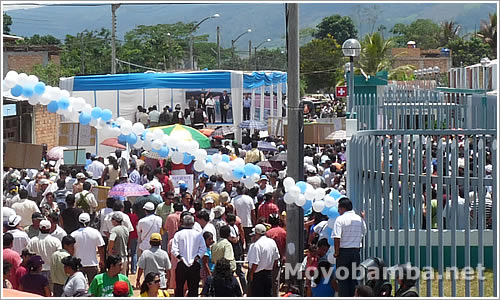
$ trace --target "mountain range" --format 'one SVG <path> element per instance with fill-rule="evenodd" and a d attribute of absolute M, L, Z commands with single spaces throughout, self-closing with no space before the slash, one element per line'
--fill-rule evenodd
<path fill-rule="evenodd" d="M 117 20 L 117 39 L 123 39 L 124 34 L 139 25 L 152 25 L 161 23 L 194 22 L 218 13 L 221 17 L 208 20 L 199 26 L 196 34 L 209 34 L 209 41 L 216 42 L 216 27 L 221 26 L 221 47 L 230 47 L 231 41 L 249 28 L 253 31 L 242 36 L 235 45 L 238 50 L 247 50 L 249 39 L 254 46 L 270 37 L 273 41 L 265 43 L 261 47 L 278 48 L 286 46 L 285 34 L 286 30 L 285 4 L 249 2 L 251 3 L 183 4 L 157 3 L 145 4 L 123 3 L 116 12 Z M 325 17 L 336 14 L 351 17 L 358 29 L 358 38 L 372 30 L 369 19 L 373 20 L 375 30 L 382 25 L 386 27 L 386 36 L 390 35 L 389 30 L 397 23 L 409 24 L 416 19 L 424 18 L 439 22 L 452 20 L 461 25 L 460 35 L 479 30 L 481 19 L 488 20 L 488 14 L 497 12 L 497 4 L 476 2 L 464 3 L 413 3 L 310 3 L 302 2 L 299 7 L 300 29 L 313 28 Z M 12 17 L 11 34 L 21 36 L 43 35 L 50 34 L 63 40 L 66 34 L 74 35 L 86 29 L 91 30 L 103 28 L 111 29 L 111 4 L 94 4 L 76 1 L 75 4 L 33 5 L 2 5 L 5 12 Z"/>

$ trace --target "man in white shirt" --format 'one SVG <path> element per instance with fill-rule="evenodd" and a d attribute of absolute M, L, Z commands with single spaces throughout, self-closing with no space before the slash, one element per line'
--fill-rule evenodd
<path fill-rule="evenodd" d="M 209 99 L 206 100 L 205 105 L 208 117 L 208 123 L 215 123 L 215 100 L 214 100 L 212 95 L 210 95 Z"/>
<path fill-rule="evenodd" d="M 266 175 L 262 175 L 260 180 L 259 183 L 259 188 L 258 195 L 263 195 L 267 193 L 272 193 L 274 190 L 272 186 L 268 184 L 268 179 Z"/>
<path fill-rule="evenodd" d="M 101 226 L 104 236 L 108 237 L 109 238 L 111 231 L 114 227 L 112 221 L 113 215 L 117 213 L 121 215 L 122 219 L 122 225 L 123 225 L 128 229 L 129 233 L 135 230 L 133 228 L 129 216 L 124 213 L 123 212 L 124 208 L 124 204 L 119 200 L 115 200 L 113 206 L 113 211 L 112 213 L 108 213 L 104 218 L 103 223 Z"/>
<path fill-rule="evenodd" d="M 245 241 L 250 241 L 250 234 L 253 228 L 253 224 L 256 219 L 255 205 L 253 199 L 249 196 L 244 194 L 245 190 L 244 184 L 241 183 L 236 186 L 236 191 L 238 195 L 233 199 L 233 203 L 235 208 L 235 214 L 241 219 L 241 223 L 244 231 L 245 237 Z M 246 250 L 247 252 L 250 243 L 246 243 Z"/>
<path fill-rule="evenodd" d="M 20 227 L 21 217 L 16 214 L 9 216 L 7 223 L 7 232 L 11 233 L 14 239 L 13 242 L 12 250 L 16 251 L 20 255 L 22 254 L 22 250 L 27 246 L 30 241 L 30 239 L 26 232 Z M 4 210 L 7 208 L 3 208 Z"/>
<path fill-rule="evenodd" d="M 105 244 L 101 234 L 95 229 L 87 226 L 90 222 L 90 215 L 87 213 L 83 213 L 79 215 L 79 221 L 81 228 L 71 233 L 71 235 L 76 239 L 75 248 L 75 255 L 73 256 L 80 258 L 82 266 L 81 270 L 87 277 L 90 283 L 98 273 L 98 265 L 102 270 L 105 265 L 105 250 L 104 248 Z M 97 253 L 99 253 L 100 262 L 97 259 Z"/>
<path fill-rule="evenodd" d="M 336 268 L 338 273 L 340 267 L 347 273 L 347 279 L 342 280 L 338 278 L 339 294 L 340 297 L 353 297 L 357 283 L 355 276 L 355 268 L 360 264 L 360 250 L 362 246 L 362 240 L 367 230 L 366 225 L 362 217 L 356 214 L 352 208 L 352 203 L 350 199 L 346 197 L 344 197 L 339 200 L 338 209 L 340 216 L 336 219 L 332 233 L 335 248 Z"/>
<path fill-rule="evenodd" d="M 157 106 L 155 105 L 153 105 L 149 110 L 149 119 L 150 127 L 154 127 L 159 125 L 159 121 L 160 115 L 161 113 L 157 110 Z"/>
<path fill-rule="evenodd" d="M 280 258 L 279 251 L 275 241 L 265 236 L 266 232 L 266 227 L 262 224 L 257 224 L 252 232 L 255 236 L 256 241 L 250 249 L 248 253 L 249 273 L 249 282 L 251 282 L 251 297 L 272 297 L 272 270 L 278 267 L 278 262 Z"/>
<path fill-rule="evenodd" d="M 188 297 L 198 297 L 198 291 L 200 278 L 201 260 L 206 251 L 206 245 L 202 234 L 191 228 L 194 226 L 194 217 L 191 215 L 186 215 L 182 218 L 183 229 L 177 232 L 174 236 L 171 253 L 179 260 L 175 272 L 176 280 L 175 297 L 184 297 L 184 287 L 186 280 L 188 287 Z"/>
<path fill-rule="evenodd" d="M 136 227 L 138 236 L 138 260 L 143 251 L 151 248 L 150 241 L 151 234 L 156 233 L 160 233 L 162 226 L 162 221 L 161 217 L 155 215 L 155 205 L 151 202 L 146 202 L 143 207 L 144 211 L 145 209 L 146 216 L 140 219 Z"/>
<path fill-rule="evenodd" d="M 59 225 L 59 221 L 60 215 L 56 212 L 51 212 L 47 218 L 50 222 L 51 223 L 50 234 L 58 239 L 62 242 L 62 238 L 67 235 L 66 231 L 61 227 Z"/>
<path fill-rule="evenodd" d="M 62 248 L 61 241 L 55 237 L 51 236 L 49 232 L 50 232 L 51 225 L 50 221 L 46 220 L 42 220 L 40 223 L 40 231 L 39 235 L 31 239 L 26 248 L 40 256 L 41 256 L 44 262 L 42 269 L 42 273 L 47 277 L 47 279 L 51 278 L 50 275 L 51 257 L 53 253 Z"/>
<path fill-rule="evenodd" d="M 28 226 L 32 224 L 32 214 L 36 212 L 40 212 L 40 211 L 35 201 L 29 200 L 27 198 L 29 193 L 25 190 L 20 190 L 19 193 L 20 198 L 21 198 L 19 202 L 14 203 L 11 208 L 15 211 L 17 215 L 21 216 L 20 227 L 24 227 Z"/>
<path fill-rule="evenodd" d="M 163 191 L 163 186 L 160 181 L 159 178 L 160 175 L 161 177 L 162 171 L 160 168 L 158 168 L 153 171 L 153 181 L 152 179 L 149 183 L 154 189 L 154 193 L 160 195 Z"/>
<path fill-rule="evenodd" d="M 97 180 L 99 180 L 105 168 L 105 165 L 99 161 L 97 160 L 95 155 L 92 155 L 91 158 L 92 162 L 87 168 L 87 170 L 88 172 L 92 172 L 92 179 Z"/>
<path fill-rule="evenodd" d="M 210 224 L 210 219 L 208 211 L 205 209 L 201 209 L 197 214 L 197 221 L 193 227 L 194 230 L 198 231 L 202 234 L 207 231 L 211 233 L 212 233 L 213 237 L 216 237 L 216 231 L 215 227 L 211 222 Z"/>
<path fill-rule="evenodd" d="M 91 193 L 92 185 L 88 182 L 84 182 L 83 185 L 83 190 L 75 195 L 75 201 L 76 207 L 82 208 L 86 213 L 92 214 L 96 211 L 98 204 L 93 193 Z"/>

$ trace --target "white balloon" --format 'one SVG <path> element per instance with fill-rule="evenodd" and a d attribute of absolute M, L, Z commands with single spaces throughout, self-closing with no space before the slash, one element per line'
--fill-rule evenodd
<path fill-rule="evenodd" d="M 332 207 L 334 205 L 335 199 L 329 195 L 326 195 L 324 198 L 325 203 L 326 207 Z"/>
<path fill-rule="evenodd" d="M 134 145 L 133 144 L 134 148 L 139 149 L 143 146 L 143 141 L 139 138 L 135 144 Z"/>
<path fill-rule="evenodd" d="M 114 137 L 118 137 L 121 133 L 120 129 L 116 127 L 112 128 L 112 136 Z"/>
<path fill-rule="evenodd" d="M 193 140 L 188 142 L 188 150 L 187 152 L 191 154 L 194 154 L 199 148 L 199 143 L 197 141 Z"/>
<path fill-rule="evenodd" d="M 12 70 L 8 72 L 7 73 L 5 77 L 4 81 L 9 83 L 9 85 L 12 84 L 12 86 L 8 87 L 9 89 L 13 87 L 17 84 L 19 75 L 16 71 Z"/>
<path fill-rule="evenodd" d="M 126 122 L 125 118 L 121 117 L 118 117 L 115 121 L 116 124 L 120 126 L 121 126 L 121 125 L 125 120 Z"/>
<path fill-rule="evenodd" d="M 314 200 L 315 196 L 315 191 L 313 187 L 312 189 L 312 185 L 309 189 L 309 187 L 307 187 L 305 192 L 304 195 L 307 200 Z"/>
<path fill-rule="evenodd" d="M 295 203 L 295 202 L 298 197 L 297 198 L 295 197 L 290 193 L 286 193 L 284 196 L 284 202 L 287 204 L 291 204 Z"/>
<path fill-rule="evenodd" d="M 258 174 L 254 173 L 251 177 L 254 182 L 258 182 L 260 180 L 260 176 Z"/>
<path fill-rule="evenodd" d="M 314 191 L 314 187 L 310 184 L 306 182 L 306 189 L 313 189 Z"/>
<path fill-rule="evenodd" d="M 32 86 L 36 85 L 39 81 L 38 77 L 34 75 L 29 75 L 27 79 L 27 84 L 28 86 Z"/>
<path fill-rule="evenodd" d="M 205 160 L 207 156 L 207 151 L 204 149 L 199 149 L 195 151 L 194 155 L 196 160 Z"/>
<path fill-rule="evenodd" d="M 251 180 L 247 180 L 243 181 L 246 188 L 249 189 L 254 188 L 252 187 L 256 184 Z"/>
<path fill-rule="evenodd" d="M 335 219 L 331 218 L 329 218 L 328 221 L 327 226 L 333 229 L 336 219 L 335 217 Z"/>
<path fill-rule="evenodd" d="M 178 149 L 179 151 L 184 153 L 185 152 L 189 152 L 188 149 L 189 151 L 189 146 L 190 146 L 188 141 L 180 141 L 178 144 Z"/>
<path fill-rule="evenodd" d="M 205 173 L 210 176 L 214 175 L 215 173 L 215 166 L 210 162 L 205 165 Z"/>
<path fill-rule="evenodd" d="M 224 162 L 219 162 L 221 163 L 217 164 L 217 171 L 219 174 L 223 174 L 227 171 L 229 170 L 229 166 L 228 163 Z"/>
<path fill-rule="evenodd" d="M 92 108 L 92 106 L 90 104 L 86 103 L 83 108 L 82 111 L 88 114 L 91 114 Z"/>
<path fill-rule="evenodd" d="M 180 142 L 180 140 L 172 136 L 169 136 L 169 146 L 174 149 L 178 148 L 178 146 Z"/>
<path fill-rule="evenodd" d="M 301 207 L 305 205 L 306 201 L 305 197 L 303 196 L 305 195 L 300 194 L 296 200 L 295 203 L 296 205 Z"/>
<path fill-rule="evenodd" d="M 17 79 L 17 84 L 18 84 L 22 86 L 23 86 L 27 85 L 28 81 L 28 75 L 25 73 L 20 73 Z"/>
<path fill-rule="evenodd" d="M 168 135 L 164 134 L 161 140 L 162 140 L 163 144 L 168 146 L 170 141 L 169 141 L 170 139 Z"/>
<path fill-rule="evenodd" d="M 155 139 L 152 143 L 152 145 L 153 149 L 158 150 L 160 150 L 163 144 L 161 140 L 157 139 Z"/>
<path fill-rule="evenodd" d="M 152 132 L 151 131 L 147 131 L 145 136 L 145 140 L 150 141 L 154 140 L 154 136 Z"/>
<path fill-rule="evenodd" d="M 284 184 L 285 191 L 289 191 L 289 189 L 293 186 L 295 186 L 295 180 L 291 177 L 286 177 L 283 181 L 283 186 Z"/>
<path fill-rule="evenodd" d="M 79 113 L 77 112 L 73 112 L 70 117 L 71 121 L 76 122 L 80 121 L 79 120 Z"/>
<path fill-rule="evenodd" d="M 78 97 L 74 99 L 73 108 L 74 106 L 75 110 L 80 111 L 85 107 L 86 102 L 84 98 Z"/>
<path fill-rule="evenodd" d="M 34 105 L 38 104 L 41 98 L 41 96 L 40 95 L 34 94 L 34 96 L 30 97 L 29 99 L 28 97 L 28 102 L 30 105 Z"/>
<path fill-rule="evenodd" d="M 244 159 L 242 158 L 236 158 L 234 161 L 235 165 L 240 167 L 244 167 L 245 163 Z"/>
<path fill-rule="evenodd" d="M 154 139 L 162 139 L 162 138 L 164 134 L 162 130 L 160 129 L 154 129 L 153 131 L 153 135 Z"/>
<path fill-rule="evenodd" d="M 152 145 L 151 141 L 146 139 L 143 144 L 143 148 L 147 151 L 151 151 L 152 149 Z"/>
<path fill-rule="evenodd" d="M 97 120 L 92 118 L 89 124 L 93 127 L 95 127 L 97 123 Z M 59 111 L 62 111 L 60 109 L 56 112 L 59 113 Z"/>
<path fill-rule="evenodd" d="M 106 127 L 106 122 L 105 122 L 99 118 L 98 120 L 97 118 L 97 123 L 95 127 L 96 129 L 100 129 L 104 127 L 105 125 Z"/>
<path fill-rule="evenodd" d="M 222 175 L 223 179 L 226 181 L 232 181 L 233 175 L 232 177 L 232 172 L 230 170 L 226 170 Z"/>
<path fill-rule="evenodd" d="M 46 97 L 48 96 L 44 94 L 40 97 L 39 102 L 39 103 L 45 105 L 49 104 L 52 100 L 48 97 Z"/>
<path fill-rule="evenodd" d="M 8 78 L 5 78 L 4 81 L 3 86 L 5 87 L 4 90 L 5 91 L 6 91 L 14 87 L 17 83 L 17 78 L 16 80 Z"/>
<path fill-rule="evenodd" d="M 133 129 L 132 128 L 131 122 L 127 120 L 129 122 L 123 122 L 120 128 L 121 131 L 123 135 L 127 135 L 131 134 Z"/>
<path fill-rule="evenodd" d="M 217 164 L 221 162 L 222 160 L 222 155 L 220 153 L 216 153 L 212 155 L 212 162 L 215 164 Z"/>
<path fill-rule="evenodd" d="M 314 201 L 312 207 L 313 205 L 313 210 L 317 212 L 321 212 L 324 208 L 325 206 L 325 202 L 321 200 L 319 201 Z"/>
<path fill-rule="evenodd" d="M 59 87 L 53 87 L 50 92 L 51 98 L 53 100 L 59 100 L 61 97 L 61 91 Z"/>
<path fill-rule="evenodd" d="M 334 207 L 338 208 L 338 200 L 334 199 L 334 201 L 332 207 Z"/>
<path fill-rule="evenodd" d="M 60 93 L 61 97 L 68 98 L 70 97 L 70 95 L 69 91 L 65 90 L 61 90 Z"/>
<path fill-rule="evenodd" d="M 181 164 L 183 160 L 184 156 L 185 155 L 181 152 L 178 151 L 172 154 L 172 162 L 176 164 Z"/>
<path fill-rule="evenodd" d="M 290 187 L 288 192 L 296 199 L 298 198 L 301 193 L 300 188 L 295 185 L 291 187 Z"/>
<path fill-rule="evenodd" d="M 315 191 L 315 200 L 322 200 L 325 196 L 326 193 L 324 188 L 317 188 Z"/>
<path fill-rule="evenodd" d="M 196 160 L 194 164 L 194 167 L 195 171 L 200 172 L 202 172 L 205 168 L 205 162 L 202 160 Z"/>

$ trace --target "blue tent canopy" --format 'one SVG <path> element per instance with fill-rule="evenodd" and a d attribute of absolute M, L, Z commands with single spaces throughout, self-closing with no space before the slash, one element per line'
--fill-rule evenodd
<path fill-rule="evenodd" d="M 203 72 L 177 73 L 138 73 L 124 74 L 102 75 L 74 76 L 72 91 L 89 91 L 112 90 L 127 90 L 157 88 L 186 89 L 231 89 L 231 72 L 223 71 Z M 258 88 L 264 85 L 266 86 L 275 85 L 279 83 L 286 83 L 287 79 L 287 74 L 283 72 L 274 72 L 270 73 L 258 72 L 254 72 L 251 74 L 243 74 L 243 88 L 247 89 Z"/>

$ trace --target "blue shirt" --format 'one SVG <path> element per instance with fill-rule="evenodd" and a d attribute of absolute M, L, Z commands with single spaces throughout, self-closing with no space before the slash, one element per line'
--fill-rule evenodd
<path fill-rule="evenodd" d="M 243 101 L 243 107 L 248 108 L 252 107 L 251 106 L 251 98 L 245 98 Z"/>
<path fill-rule="evenodd" d="M 335 295 L 335 291 L 332 287 L 330 282 L 334 279 L 334 275 L 336 270 L 335 266 L 331 266 L 333 267 L 333 271 L 329 281 L 325 283 L 325 279 L 323 277 L 320 281 L 316 286 L 312 288 L 312 296 L 315 297 L 334 297 Z"/>
<path fill-rule="evenodd" d="M 215 267 L 215 265 L 212 261 L 212 256 L 211 249 L 207 247 L 207 249 L 205 253 L 205 256 L 208 256 L 208 265 L 211 272 L 213 272 Z"/>
<path fill-rule="evenodd" d="M 130 174 L 129 177 L 129 179 L 131 183 L 140 184 L 140 175 L 138 171 L 134 169 Z"/>

